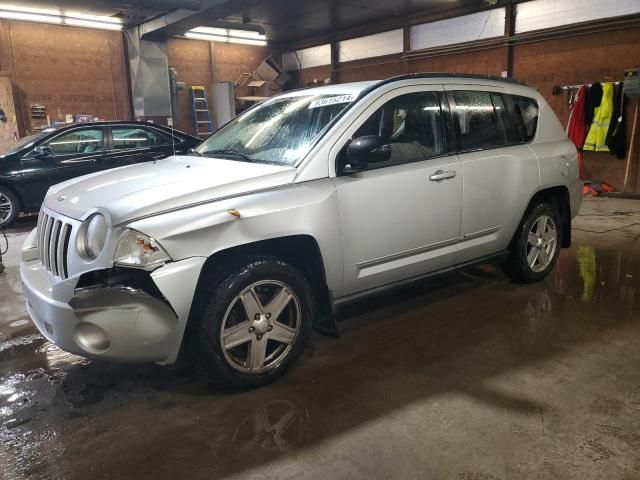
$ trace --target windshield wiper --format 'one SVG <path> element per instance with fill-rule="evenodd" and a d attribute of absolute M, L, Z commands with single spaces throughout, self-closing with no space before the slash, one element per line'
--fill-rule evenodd
<path fill-rule="evenodd" d="M 230 156 L 247 162 L 254 163 L 256 162 L 256 160 L 236 150 L 230 149 L 221 149 L 217 150 L 211 150 L 203 152 L 202 155 L 208 156 L 215 155 L 219 155 Z"/>

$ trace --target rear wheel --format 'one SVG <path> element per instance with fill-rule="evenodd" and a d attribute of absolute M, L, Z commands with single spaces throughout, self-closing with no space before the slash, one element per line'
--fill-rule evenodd
<path fill-rule="evenodd" d="M 556 207 L 549 203 L 541 203 L 529 211 L 520 226 L 512 243 L 508 260 L 504 266 L 505 272 L 514 280 L 521 283 L 531 283 L 539 281 L 546 277 L 554 267 L 558 257 L 562 240 L 561 219 Z"/>
<path fill-rule="evenodd" d="M 273 258 L 262 258 L 233 270 L 218 286 L 212 288 L 210 294 L 205 295 L 196 318 L 198 327 L 195 332 L 195 341 L 198 367 L 214 380 L 220 380 L 232 388 L 252 388 L 271 382 L 281 375 L 301 355 L 311 330 L 311 291 L 308 283 L 302 274 L 289 264 Z"/>
<path fill-rule="evenodd" d="M 12 191 L 0 185 L 0 227 L 5 228 L 12 224 L 19 212 L 19 201 Z"/>

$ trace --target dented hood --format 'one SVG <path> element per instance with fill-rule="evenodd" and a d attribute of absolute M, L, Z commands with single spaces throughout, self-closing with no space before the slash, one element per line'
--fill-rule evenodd
<path fill-rule="evenodd" d="M 45 206 L 71 218 L 80 219 L 87 211 L 101 206 L 110 212 L 113 224 L 119 224 L 133 219 L 195 204 L 289 184 L 295 179 L 296 169 L 292 167 L 192 156 L 175 156 L 162 160 L 122 167 L 77 178 L 51 187 L 45 200 Z"/>

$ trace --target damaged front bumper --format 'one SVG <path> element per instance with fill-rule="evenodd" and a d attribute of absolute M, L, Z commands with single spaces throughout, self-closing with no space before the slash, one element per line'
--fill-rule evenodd
<path fill-rule="evenodd" d="M 87 357 L 128 362 L 155 362 L 161 364 L 173 364 L 178 355 L 198 280 L 205 258 L 195 257 L 170 263 L 150 273 L 127 269 L 94 272 L 62 280 L 45 270 L 38 259 L 21 263 L 21 276 L 28 311 L 33 321 L 44 337 L 64 350 Z"/>

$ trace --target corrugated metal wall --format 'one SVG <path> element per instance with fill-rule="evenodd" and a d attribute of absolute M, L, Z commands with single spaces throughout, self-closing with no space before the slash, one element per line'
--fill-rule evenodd
<path fill-rule="evenodd" d="M 529 31 L 556 27 L 573 23 L 578 23 L 631 14 L 640 13 L 640 0 L 614 0 L 610 1 L 594 0 L 535 0 L 517 5 L 516 34 Z"/>
<path fill-rule="evenodd" d="M 505 17 L 506 11 L 505 7 L 440 21 L 412 26 L 410 30 L 410 50 L 417 50 L 496 37 L 504 35 Z"/>

